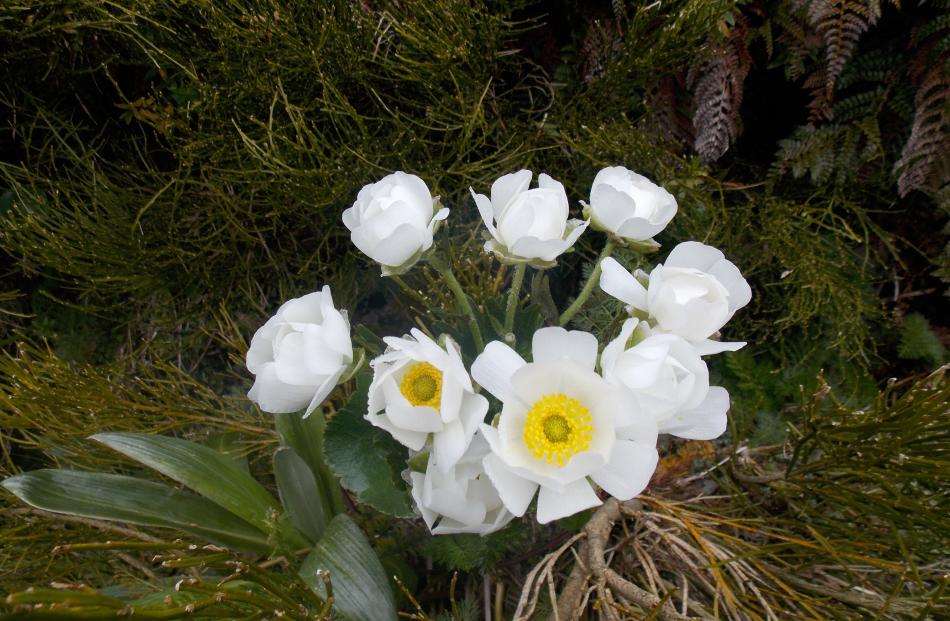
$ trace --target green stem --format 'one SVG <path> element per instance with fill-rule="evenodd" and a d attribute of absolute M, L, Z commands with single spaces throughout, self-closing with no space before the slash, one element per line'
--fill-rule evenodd
<path fill-rule="evenodd" d="M 598 282 L 601 271 L 601 264 L 604 259 L 610 256 L 614 246 L 612 240 L 608 239 L 592 271 L 590 276 L 582 290 L 575 300 L 564 312 L 560 317 L 559 322 L 559 326 L 564 326 L 573 318 L 590 296 L 596 283 Z"/>
<path fill-rule="evenodd" d="M 425 305 L 425 299 L 419 292 L 413 289 L 398 275 L 394 275 L 389 278 L 394 282 L 408 295 L 421 305 Z"/>
<path fill-rule="evenodd" d="M 527 264 L 521 263 L 516 266 L 513 276 L 506 307 L 503 337 L 512 332 L 519 297 L 526 271 Z"/>
<path fill-rule="evenodd" d="M 458 305 L 462 312 L 468 315 L 470 319 L 469 326 L 476 348 L 479 352 L 484 349 L 484 341 L 478 323 L 477 318 L 461 285 L 455 276 L 450 266 L 438 256 L 434 254 L 428 258 L 429 263 L 440 272 L 445 279 L 456 298 Z"/>

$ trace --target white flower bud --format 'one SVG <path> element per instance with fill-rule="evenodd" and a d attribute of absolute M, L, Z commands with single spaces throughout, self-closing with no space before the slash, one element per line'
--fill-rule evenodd
<path fill-rule="evenodd" d="M 354 205 L 343 212 L 343 222 L 351 232 L 351 240 L 358 249 L 382 266 L 384 275 L 402 274 L 409 269 L 433 243 L 433 234 L 437 222 L 445 219 L 450 211 L 445 208 L 439 209 L 439 200 L 433 198 L 427 186 L 419 177 L 399 171 L 389 175 L 375 183 L 366 185 L 361 189 Z"/>
<path fill-rule="evenodd" d="M 263 410 L 272 413 L 294 412 L 306 408 L 306 414 L 312 412 L 329 394 L 353 359 L 349 324 L 345 314 L 334 308 L 329 286 L 324 286 L 322 290 L 286 302 L 277 311 L 253 336 L 246 358 L 247 368 L 257 377 L 247 396 Z"/>

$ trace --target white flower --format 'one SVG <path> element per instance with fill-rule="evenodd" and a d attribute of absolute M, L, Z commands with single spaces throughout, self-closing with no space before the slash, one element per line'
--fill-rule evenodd
<path fill-rule="evenodd" d="M 262 410 L 273 413 L 293 412 L 306 408 L 306 414 L 312 412 L 329 394 L 353 358 L 349 324 L 345 313 L 334 308 L 329 286 L 324 286 L 322 290 L 286 302 L 277 311 L 253 336 L 246 358 L 247 368 L 257 377 L 247 396 L 257 403 Z"/>
<path fill-rule="evenodd" d="M 600 286 L 602 290 L 628 304 L 628 308 L 644 311 L 654 320 L 659 330 L 678 335 L 691 342 L 702 355 L 736 350 L 744 346 L 744 342 L 725 343 L 710 340 L 740 308 L 744 307 L 751 299 L 751 289 L 736 266 L 725 258 L 721 251 L 698 242 L 691 241 L 681 243 L 674 248 L 664 264 L 659 264 L 648 275 L 641 271 L 631 274 L 611 257 L 601 261 Z M 646 288 L 641 280 L 648 282 Z"/>
<path fill-rule="evenodd" d="M 562 184 L 543 173 L 538 176 L 539 188 L 528 189 L 533 175 L 528 169 L 500 177 L 491 186 L 491 198 L 471 191 L 479 211 L 492 238 L 485 245 L 486 250 L 494 253 L 505 263 L 529 263 L 537 267 L 552 267 L 556 258 L 572 246 L 589 223 L 577 219 L 568 220 L 569 210 L 568 200 Z"/>
<path fill-rule="evenodd" d="M 445 208 L 439 209 L 439 200 L 433 198 L 427 186 L 419 177 L 399 171 L 361 189 L 354 205 L 343 212 L 343 222 L 351 232 L 351 240 L 358 249 L 382 266 L 384 275 L 400 274 L 408 270 L 433 243 L 433 234 L 437 222 L 445 219 L 450 211 Z"/>
<path fill-rule="evenodd" d="M 411 329 L 411 338 L 386 337 L 387 352 L 373 360 L 374 378 L 369 390 L 367 420 L 390 433 L 398 442 L 415 451 L 423 448 L 430 434 L 433 438 L 433 457 L 445 473 L 461 458 L 488 409 L 487 398 L 475 393 L 469 376 L 465 369 L 456 343 L 446 336 L 444 349 L 418 329 Z"/>
<path fill-rule="evenodd" d="M 446 471 L 437 465 L 434 458 L 430 457 L 425 474 L 410 472 L 410 479 L 412 496 L 432 534 L 474 533 L 485 535 L 495 532 L 505 526 L 514 516 L 506 510 L 497 491 L 491 483 L 482 466 L 483 459 L 489 452 L 488 444 L 481 435 L 476 435 L 465 455 L 453 466 Z"/>
<path fill-rule="evenodd" d="M 627 391 L 606 381 L 594 371 L 598 349 L 597 339 L 590 333 L 551 327 L 536 330 L 532 343 L 533 363 L 527 363 L 511 348 L 499 341 L 490 342 L 472 365 L 472 377 L 504 404 L 497 427 L 482 424 L 481 429 L 493 452 L 484 458 L 484 467 L 507 509 L 517 516 L 522 516 L 538 491 L 537 518 L 543 524 L 601 504 L 587 477 L 608 493 L 621 500 L 631 499 L 645 488 L 655 469 L 658 457 L 656 449 L 657 430 L 655 421 L 631 406 Z"/>
<path fill-rule="evenodd" d="M 726 413 L 729 407 L 729 394 L 724 388 L 716 386 L 710 387 L 708 368 L 694 348 L 680 336 L 661 333 L 651 334 L 648 323 L 629 318 L 624 324 L 618 337 L 605 347 L 601 357 L 601 367 L 606 380 L 629 389 L 639 410 L 655 419 L 660 432 L 687 439 L 711 440 L 725 432 L 727 422 Z M 627 344 L 636 331 L 645 338 L 628 349 Z"/>
<path fill-rule="evenodd" d="M 652 246 L 656 244 L 651 239 L 666 227 L 677 212 L 677 204 L 675 198 L 663 188 L 654 184 L 648 179 L 621 166 L 605 168 L 598 172 L 592 184 L 590 203 L 585 209 L 585 216 L 590 218 L 592 227 L 632 242 L 646 242 Z"/>

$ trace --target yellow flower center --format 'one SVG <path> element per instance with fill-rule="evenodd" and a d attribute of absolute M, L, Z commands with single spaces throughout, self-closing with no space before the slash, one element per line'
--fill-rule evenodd
<path fill-rule="evenodd" d="M 560 468 L 573 456 L 588 449 L 591 441 L 593 428 L 590 423 L 592 419 L 589 410 L 576 399 L 561 393 L 557 393 L 544 396 L 536 402 L 528 412 L 524 430 L 524 442 L 534 457 L 549 464 L 556 463 Z"/>
<path fill-rule="evenodd" d="M 402 379 L 400 385 L 400 390 L 404 397 L 414 406 L 429 406 L 438 409 L 440 405 L 442 386 L 442 372 L 427 362 L 413 363 Z"/>

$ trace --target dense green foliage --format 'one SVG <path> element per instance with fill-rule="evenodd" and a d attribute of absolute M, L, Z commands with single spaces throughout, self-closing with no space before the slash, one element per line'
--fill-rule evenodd
<path fill-rule="evenodd" d="M 480 220 L 467 188 L 485 192 L 496 177 L 523 167 L 563 180 L 577 214 L 599 167 L 621 164 L 649 176 L 677 196 L 679 213 L 659 242 L 694 238 L 721 247 L 753 284 L 753 302 L 736 316 L 725 337 L 750 343 L 712 370 L 733 396 L 731 437 L 715 446 L 720 458 L 748 445 L 782 445 L 762 452 L 755 474 L 726 467 L 710 489 L 732 497 L 703 505 L 705 525 L 732 554 L 761 560 L 765 595 L 718 611 L 730 618 L 764 618 L 769 604 L 815 618 L 938 618 L 945 613 L 947 523 L 948 383 L 932 370 L 948 362 L 950 166 L 950 4 L 942 0 L 720 0 L 499 2 L 480 0 L 286 2 L 282 0 L 204 1 L 1 0 L 0 10 L 0 324 L 0 477 L 52 466 L 151 476 L 87 437 L 100 432 L 147 431 L 197 439 L 246 459 L 252 474 L 266 473 L 277 438 L 272 419 L 243 398 L 251 380 L 242 363 L 250 335 L 282 301 L 328 284 L 353 321 L 384 335 L 406 332 L 410 314 L 392 294 L 400 284 L 384 278 L 352 246 L 339 217 L 361 186 L 397 169 L 419 174 L 453 212 L 439 239 L 475 304 L 491 311 L 509 273 L 481 252 Z M 509 583 L 506 611 L 530 565 L 566 539 L 564 528 L 534 528 L 478 543 L 431 539 L 419 525 L 396 523 L 365 509 L 360 518 L 389 568 L 437 611 L 473 607 L 477 571 L 448 605 L 449 569 L 479 570 Z M 114 587 L 121 598 L 145 595 L 141 550 L 94 547 L 50 556 L 53 546 L 114 538 L 93 521 L 64 522 L 30 511 L 4 491 L 0 497 L 0 591 L 67 581 Z M 592 234 L 546 276 L 559 303 L 575 295 L 602 243 Z M 413 311 L 437 323 L 426 307 L 450 298 L 427 267 L 405 275 Z M 623 312 L 620 303 L 596 293 L 572 325 L 613 335 Z M 223 602 L 228 614 L 253 615 L 284 595 L 264 576 L 255 602 Z M 145 570 L 167 580 L 198 553 L 155 542 L 172 564 Z M 739 588 L 740 577 L 717 571 L 697 583 Z M 216 556 L 203 566 L 226 575 L 233 559 Z M 682 487 L 656 485 L 656 498 L 680 499 Z M 296 584 L 293 573 L 273 572 L 281 584 Z M 530 300 L 546 307 L 540 280 Z M 416 550 L 397 543 L 410 535 L 421 542 Z M 341 408 L 350 395 L 344 387 L 333 398 Z M 355 340 L 371 351 L 371 338 L 363 331 Z M 836 598 L 820 588 L 864 596 Z"/>

